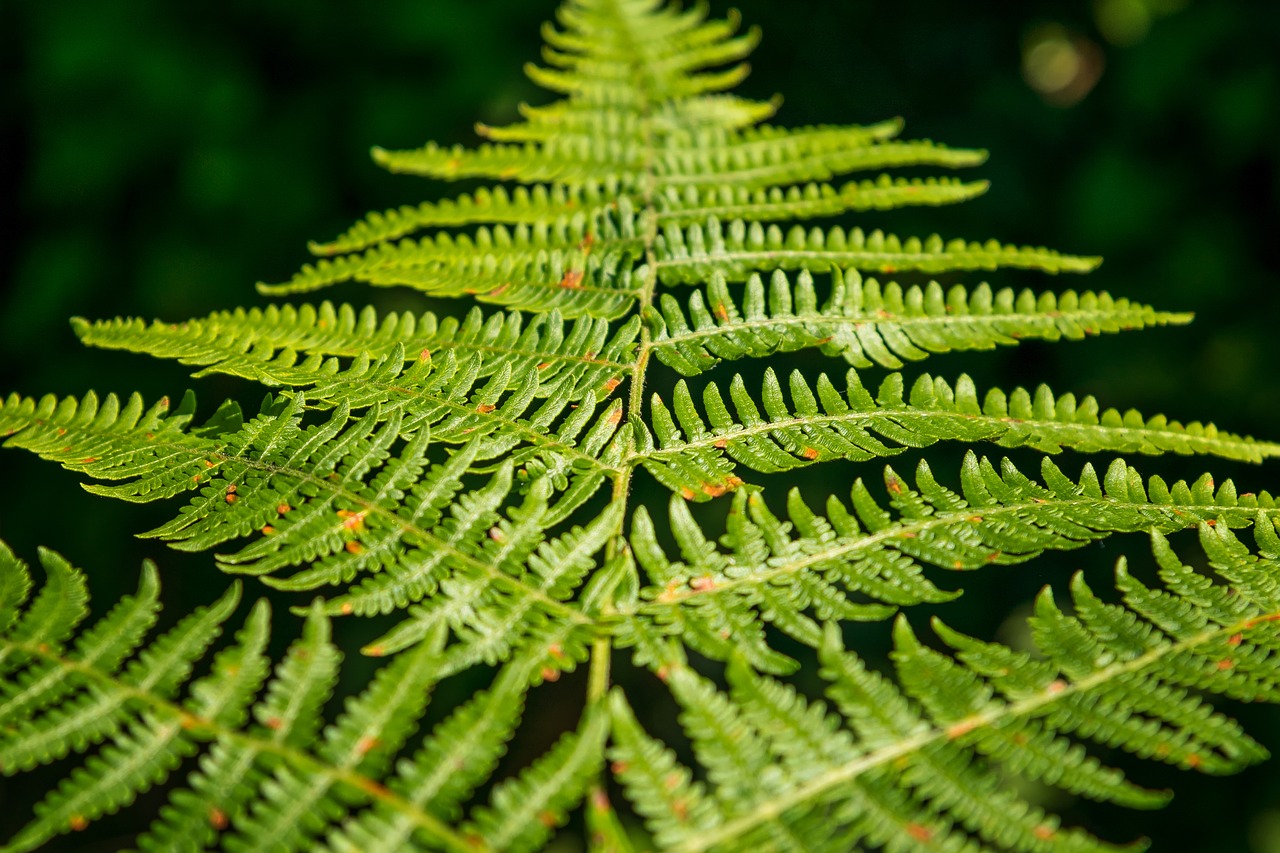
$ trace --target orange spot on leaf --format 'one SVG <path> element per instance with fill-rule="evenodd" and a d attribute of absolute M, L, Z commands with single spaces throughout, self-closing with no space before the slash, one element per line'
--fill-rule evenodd
<path fill-rule="evenodd" d="M 929 842 L 933 837 L 933 832 L 925 826 L 913 822 L 906 825 L 906 832 L 914 839 L 921 842 Z"/>
<path fill-rule="evenodd" d="M 581 283 L 584 276 L 583 270 L 567 270 L 558 285 L 562 288 L 578 289 L 582 287 Z"/>

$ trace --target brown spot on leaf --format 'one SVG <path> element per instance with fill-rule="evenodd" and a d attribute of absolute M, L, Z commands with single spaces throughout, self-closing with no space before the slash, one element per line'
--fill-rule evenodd
<path fill-rule="evenodd" d="M 491 404 L 482 404 L 476 407 L 477 412 L 481 414 L 486 414 L 495 411 L 496 406 Z"/>
<path fill-rule="evenodd" d="M 560 288 L 578 289 L 582 287 L 581 283 L 584 276 L 583 270 L 567 270 L 559 283 Z"/>

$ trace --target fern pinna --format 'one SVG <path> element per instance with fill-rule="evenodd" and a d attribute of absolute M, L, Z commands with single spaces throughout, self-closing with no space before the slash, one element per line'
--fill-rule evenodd
<path fill-rule="evenodd" d="M 5 848 L 31 851 L 166 784 L 170 800 L 135 845 L 145 850 L 537 850 L 563 828 L 593 850 L 1095 850 L 1113 846 L 1062 822 L 1013 778 L 1142 809 L 1167 800 L 1110 768 L 1086 743 L 1216 774 L 1259 760 L 1265 751 L 1201 697 L 1276 700 L 1280 506 L 1268 493 L 1238 493 L 1232 482 L 1149 480 L 1113 455 L 1200 454 L 1253 463 L 1280 454 L 1280 446 L 1040 388 L 1005 391 L 910 368 L 931 355 L 1183 323 L 1190 318 L 1096 292 L 936 284 L 933 274 L 1013 269 L 1086 273 L 1098 260 L 1034 248 L 802 223 L 911 205 L 950 205 L 983 193 L 986 182 L 880 174 L 898 166 L 975 167 L 984 153 L 901 139 L 902 123 L 788 128 L 768 124 L 778 105 L 731 96 L 759 34 L 695 8 L 646 0 L 565 0 L 532 80 L 562 97 L 505 127 L 479 127 L 486 144 L 374 153 L 385 168 L 432 178 L 504 181 L 454 198 L 372 214 L 331 242 L 310 247 L 321 259 L 263 293 L 301 294 L 352 280 L 466 302 L 456 313 L 385 313 L 326 302 L 229 311 L 177 324 L 130 319 L 74 323 L 85 344 L 140 352 L 260 383 L 272 392 L 252 415 L 230 402 L 197 419 L 194 400 L 7 398 L 0 407 L 0 436 L 95 480 L 90 491 L 138 502 L 187 496 L 176 518 L 145 534 L 184 550 L 217 550 L 221 569 L 299 593 L 300 636 L 273 668 L 265 602 L 235 621 L 239 587 L 160 634 L 157 571 L 86 630 L 86 579 L 52 551 L 40 555 L 48 578 L 33 599 L 27 567 L 0 551 L 0 769 L 7 775 L 84 754 Z M 1150 535 L 1162 589 L 1116 568 L 1122 606 L 1100 599 L 1078 575 L 1065 609 L 1046 591 L 1035 604 L 1030 650 L 985 642 L 915 617 L 913 606 L 953 599 L 944 572 L 1013 564 L 1116 534 Z M 341 658 L 328 633 L 331 618 L 392 614 L 391 627 L 362 651 L 391 659 L 340 711 L 326 710 Z M 526 706 L 557 702 L 565 733 L 520 767 L 498 767 Z M 819 497 L 763 489 L 761 476 L 837 461 L 860 463 L 864 476 Z M 892 665 L 882 672 L 845 646 L 848 622 L 892 622 Z M 433 688 L 465 672 L 492 682 L 436 723 L 421 725 Z M 806 349 L 830 359 L 826 373 L 769 366 L 760 380 L 712 367 Z M 1030 477 L 995 448 L 1111 454 L 1071 475 L 1047 456 Z M 958 472 L 876 462 L 944 441 L 967 450 Z M 1195 529 L 1216 578 L 1185 565 L 1165 537 Z M 825 703 L 785 678 L 807 663 L 825 686 Z M 583 666 L 586 684 L 568 709 L 560 674 Z M 651 732 L 665 701 L 679 708 L 679 729 Z M 670 495 L 666 506 L 634 498 L 643 477 Z M 693 507 L 703 501 L 725 506 L 720 523 Z M 241 626 L 215 652 L 224 625 Z"/>

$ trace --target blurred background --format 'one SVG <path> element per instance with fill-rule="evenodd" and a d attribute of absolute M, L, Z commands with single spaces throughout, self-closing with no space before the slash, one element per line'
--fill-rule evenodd
<path fill-rule="evenodd" d="M 368 147 L 411 148 L 426 141 L 475 142 L 473 122 L 510 122 L 518 102 L 547 100 L 519 72 L 539 51 L 538 28 L 553 4 L 526 0 L 381 0 L 354 18 L 339 5 L 229 0 L 214 5 L 145 0 L 0 0 L 0 393 L 143 392 L 149 401 L 192 385 L 181 366 L 80 348 L 66 319 L 134 315 L 178 320 L 233 306 L 263 304 L 253 282 L 284 280 L 306 259 L 305 240 L 332 237 L 362 213 L 451 193 L 451 188 L 384 174 L 367 159 Z M 1199 315 L 1192 327 L 933 360 L 927 368 L 947 376 L 969 370 L 982 386 L 1038 382 L 1184 420 L 1211 418 L 1232 431 L 1280 438 L 1280 380 L 1275 371 L 1280 306 L 1277 199 L 1280 195 L 1280 3 L 1240 0 L 1116 0 L 966 4 L 929 0 L 896 3 L 738 0 L 744 20 L 765 30 L 744 94 L 786 97 L 778 124 L 857 123 L 902 115 L 908 135 L 991 150 L 990 162 L 974 172 L 994 182 L 987 196 L 958 208 L 865 215 L 858 223 L 896 231 L 1035 244 L 1107 258 L 1088 280 L 996 273 L 992 284 L 1051 288 L 1088 287 Z M 143 557 L 159 561 L 175 614 L 224 587 L 205 556 L 183 556 L 129 536 L 168 519 L 174 508 L 121 506 L 87 496 L 69 475 L 18 452 L 0 455 L 5 498 L 0 534 L 28 559 L 45 543 L 92 571 L 98 602 L 108 602 L 134 582 Z M 1148 834 L 1165 851 L 1280 851 L 1280 764 L 1272 763 L 1226 781 L 1138 765 L 1133 774 L 1146 785 L 1177 787 L 1176 807 L 1154 816 L 1072 805 L 1066 813 L 1117 842 Z M 1141 537 L 1048 564 L 969 577 L 959 626 L 990 637 L 1015 603 L 1086 564 L 1101 580 L 1121 549 L 1141 559 L 1147 546 Z M 114 849 L 132 824 L 120 819 L 49 849 Z M 1280 751 L 1280 711 L 1231 707 L 1273 751 Z M 1246 470 L 1213 463 L 1246 491 L 1280 484 L 1280 465 Z M 212 378 L 197 384 L 206 414 L 227 395 L 250 400 L 259 392 Z M 333 297 L 419 307 L 413 294 L 351 290 Z M 1160 460 L 1143 469 L 1192 477 L 1210 463 Z M 0 782 L 0 801 L 17 802 L 24 794 Z M 350 677 L 359 684 L 368 664 L 353 660 Z"/>

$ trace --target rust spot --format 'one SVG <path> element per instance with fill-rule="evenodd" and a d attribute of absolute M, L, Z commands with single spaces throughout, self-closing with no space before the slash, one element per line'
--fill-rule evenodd
<path fill-rule="evenodd" d="M 621 380 L 616 378 L 610 378 L 604 382 L 604 387 L 607 392 L 612 392 L 621 384 Z"/>
<path fill-rule="evenodd" d="M 489 291 L 487 295 L 491 297 L 497 297 L 507 290 L 511 284 L 510 282 L 506 282 Z"/>
<path fill-rule="evenodd" d="M 545 682 L 555 682 L 559 680 L 560 676 L 560 672 L 554 668 L 550 667 L 544 667 L 541 671 L 540 675 Z"/>
<path fill-rule="evenodd" d="M 79 832 L 87 828 L 88 824 L 88 820 L 81 815 L 73 815 L 69 820 L 69 825 L 72 830 Z"/>
<path fill-rule="evenodd" d="M 729 313 L 725 304 L 723 303 L 718 303 L 715 307 L 714 311 L 715 315 L 723 321 L 728 321 L 729 317 Z"/>
<path fill-rule="evenodd" d="M 286 503 L 280 503 L 276 508 L 276 512 L 280 515 L 284 515 L 291 511 L 291 507 Z"/>
<path fill-rule="evenodd" d="M 217 807 L 210 807 L 208 815 L 208 819 L 211 826 L 217 831 L 223 831 L 228 827 L 229 823 L 226 813 Z"/>
<path fill-rule="evenodd" d="M 202 479 L 200 474 L 196 474 L 191 478 L 193 482 L 199 483 Z"/>
<path fill-rule="evenodd" d="M 366 651 L 367 655 L 373 657 L 379 657 L 383 656 L 385 652 L 381 646 L 375 646 L 377 645 L 369 647 Z"/>
<path fill-rule="evenodd" d="M 723 449 L 727 447 L 728 443 L 727 439 L 722 438 L 714 442 L 714 446 L 717 448 Z"/>
<path fill-rule="evenodd" d="M 1047 685 L 1046 690 L 1050 695 L 1054 695 L 1062 693 L 1066 689 L 1067 685 L 1066 682 L 1061 679 L 1055 679 Z"/>
<path fill-rule="evenodd" d="M 886 485 L 889 492 L 895 495 L 901 495 L 903 492 L 903 487 L 900 481 L 895 477 L 890 476 L 886 481 Z"/>
<path fill-rule="evenodd" d="M 264 525 L 261 529 L 261 533 L 264 535 L 270 535 L 275 533 L 275 528 L 270 525 Z"/>
<path fill-rule="evenodd" d="M 1205 522 L 1209 527 L 1216 527 L 1217 522 L 1213 519 L 1210 519 Z"/>
<path fill-rule="evenodd" d="M 975 720 L 969 718 L 955 723 L 946 730 L 947 737 L 951 739 L 957 738 L 977 728 L 978 724 Z"/>
<path fill-rule="evenodd" d="M 495 411 L 496 406 L 491 404 L 482 404 L 477 407 L 476 411 L 481 414 L 486 414 Z"/>
<path fill-rule="evenodd" d="M 692 490 L 687 487 L 681 487 L 680 492 L 681 496 L 686 500 L 691 500 L 695 498 L 695 494 Z"/>
<path fill-rule="evenodd" d="M 553 657 L 557 659 L 564 659 L 564 653 L 561 644 L 557 643 L 553 643 L 548 646 L 548 653 Z"/>
<path fill-rule="evenodd" d="M 555 814 L 549 810 L 542 810 L 538 815 L 538 820 L 541 824 L 549 829 L 556 827 L 558 822 Z"/>
<path fill-rule="evenodd" d="M 933 832 L 923 825 L 912 822 L 907 824 L 905 828 L 907 833 L 915 840 L 922 842 L 928 842 L 932 840 L 933 836 Z"/>
<path fill-rule="evenodd" d="M 347 552 L 353 555 L 361 554 L 364 550 L 363 546 L 359 541 L 351 540 L 346 543 L 344 547 Z"/>
<path fill-rule="evenodd" d="M 956 560 L 953 564 L 953 569 L 960 570 L 964 568 L 964 564 L 962 560 Z"/>
<path fill-rule="evenodd" d="M 203 463 L 206 468 L 213 468 L 215 464 L 211 461 L 206 459 L 207 460 L 203 460 Z"/>
<path fill-rule="evenodd" d="M 579 250 L 586 254 L 590 253 L 595 243 L 595 239 L 593 234 L 587 233 L 578 245 Z"/>
<path fill-rule="evenodd" d="M 488 530 L 488 535 L 491 540 L 500 544 L 506 541 L 505 535 L 499 527 L 495 525 Z"/>
<path fill-rule="evenodd" d="M 582 287 L 583 271 L 579 270 L 567 270 L 559 283 L 560 288 L 578 289 Z"/>
<path fill-rule="evenodd" d="M 542 362 L 537 365 L 537 370 L 543 370 L 551 366 L 551 362 Z"/>
<path fill-rule="evenodd" d="M 677 772 L 672 772 L 665 777 L 663 781 L 664 786 L 669 790 L 674 790 L 679 787 L 680 787 L 682 780 L 681 774 Z"/>
<path fill-rule="evenodd" d="M 98 457 L 91 456 L 83 458 L 81 461 L 82 464 L 90 464 L 98 461 Z"/>
<path fill-rule="evenodd" d="M 629 767 L 628 762 L 621 760 L 615 760 L 610 765 L 610 772 L 616 775 L 619 775 L 628 771 Z"/>
<path fill-rule="evenodd" d="M 689 586 L 693 589 L 699 591 L 706 591 L 716 588 L 716 583 L 715 578 L 710 575 L 703 575 L 703 576 L 692 578 L 689 582 Z"/>
<path fill-rule="evenodd" d="M 1233 659 L 1227 658 L 1218 662 L 1217 667 L 1218 671 L 1226 671 L 1232 669 L 1235 665 Z"/>
<path fill-rule="evenodd" d="M 608 415 L 607 419 L 610 424 L 618 424 L 622 419 L 622 408 L 615 408 Z"/>
<path fill-rule="evenodd" d="M 336 514 L 342 521 L 342 527 L 353 532 L 358 532 L 364 529 L 364 520 L 368 511 L 363 511 L 355 512 L 347 510 L 339 510 Z"/>
<path fill-rule="evenodd" d="M 1202 765 L 1202 760 L 1198 754 L 1192 753 L 1187 756 L 1186 761 L 1187 766 L 1192 769 L 1196 769 Z"/>
<path fill-rule="evenodd" d="M 1034 831 L 1034 835 L 1041 840 L 1052 840 L 1056 835 L 1056 830 L 1049 826 L 1045 825 L 1038 825 Z"/>
<path fill-rule="evenodd" d="M 611 805 L 607 795 L 601 788 L 594 788 L 591 793 L 590 797 L 592 808 L 601 813 L 608 813 L 611 809 Z"/>
<path fill-rule="evenodd" d="M 283 721 L 278 717 L 270 717 L 265 722 L 266 727 L 272 730 L 280 730 L 283 725 Z"/>
<path fill-rule="evenodd" d="M 349 602 L 345 602 L 340 606 L 340 611 L 342 615 L 351 615 L 354 610 L 353 605 Z"/>
<path fill-rule="evenodd" d="M 424 362 L 430 359 L 430 350 L 425 348 L 420 351 L 419 356 L 419 361 Z"/>
<path fill-rule="evenodd" d="M 362 737 L 356 745 L 356 750 L 358 754 L 362 755 L 366 754 L 381 744 L 380 738 L 372 737 Z"/>
<path fill-rule="evenodd" d="M 984 520 L 983 516 L 979 515 L 968 517 L 968 521 L 975 523 L 980 523 Z"/>
<path fill-rule="evenodd" d="M 145 434 L 145 436 L 148 440 L 151 440 L 155 438 L 155 437 L 154 433 L 149 432 Z"/>
<path fill-rule="evenodd" d="M 805 459 L 812 460 L 818 459 L 820 454 L 816 448 L 810 447 L 805 447 L 802 453 Z"/>
<path fill-rule="evenodd" d="M 227 493 L 225 496 L 225 501 L 229 504 L 233 504 L 237 501 L 238 497 L 235 493 Z"/>
<path fill-rule="evenodd" d="M 664 664 L 657 669 L 655 673 L 656 677 L 661 681 L 665 683 L 668 681 L 670 673 L 670 668 Z"/>
<path fill-rule="evenodd" d="M 1239 646 L 1243 641 L 1243 635 L 1240 633 L 1235 633 L 1227 641 L 1229 646 L 1234 647 Z"/>
<path fill-rule="evenodd" d="M 721 485 L 710 483 L 703 483 L 700 487 L 701 491 L 712 497 L 718 497 L 726 493 L 727 489 Z"/>

